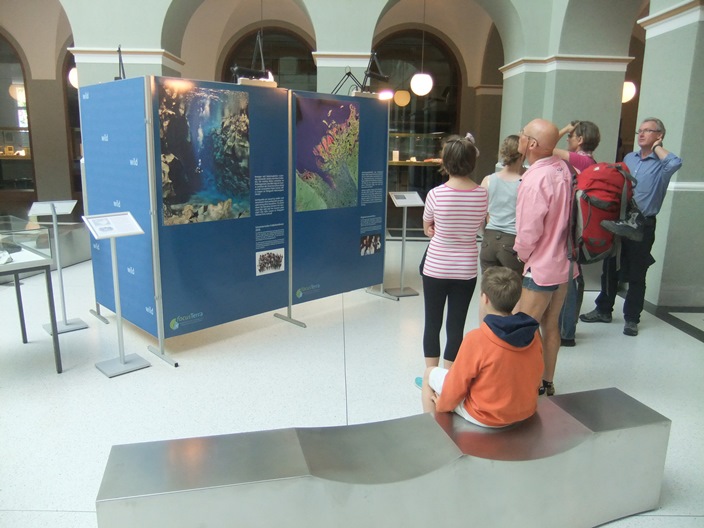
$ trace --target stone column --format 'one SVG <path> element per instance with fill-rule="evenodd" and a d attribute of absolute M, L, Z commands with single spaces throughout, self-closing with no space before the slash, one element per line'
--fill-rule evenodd
<path fill-rule="evenodd" d="M 502 137 L 519 131 L 521 127 L 533 118 L 542 117 L 554 122 L 559 128 L 574 119 L 592 120 L 601 130 L 601 143 L 595 155 L 598 161 L 615 161 L 621 105 L 621 97 L 626 68 L 630 58 L 623 56 L 554 55 L 546 58 L 526 58 L 515 61 L 501 68 L 504 75 L 504 101 L 502 113 Z"/>
<path fill-rule="evenodd" d="M 354 0 L 302 0 L 306 6 L 315 30 L 316 43 L 317 49 L 313 54 L 317 67 L 317 92 L 329 93 L 342 78 L 348 68 L 359 81 L 363 82 L 364 72 L 369 62 L 375 25 L 387 3 L 387 0 L 368 0 L 361 2 Z M 339 93 L 346 94 L 353 83 L 350 78 Z"/>
<path fill-rule="evenodd" d="M 137 77 L 146 75 L 181 76 L 183 61 L 179 58 L 185 24 L 203 0 L 173 0 L 169 2 L 147 2 L 136 0 L 124 0 L 117 2 L 110 0 L 60 0 L 68 18 L 73 32 L 74 44 L 70 51 L 74 54 L 81 86 L 110 81 L 120 76 L 117 50 L 120 45 L 126 77 Z"/>

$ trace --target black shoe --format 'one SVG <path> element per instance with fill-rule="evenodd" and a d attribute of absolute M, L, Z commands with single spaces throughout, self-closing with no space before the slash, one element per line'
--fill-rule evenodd
<path fill-rule="evenodd" d="M 580 320 L 587 323 L 596 323 L 594 322 L 610 323 L 612 320 L 612 315 L 610 314 L 602 313 L 595 309 L 592 311 L 585 314 L 581 314 L 579 317 Z"/>
<path fill-rule="evenodd" d="M 625 238 L 635 241 L 642 241 L 643 237 L 643 229 L 635 222 L 629 219 L 625 220 L 618 220 L 614 221 L 610 220 L 603 220 L 599 223 L 603 228 L 612 233 Z"/>
<path fill-rule="evenodd" d="M 637 336 L 638 334 L 638 324 L 634 322 L 628 321 L 626 321 L 624 327 L 623 334 L 627 335 L 628 336 Z"/>
<path fill-rule="evenodd" d="M 541 395 L 547 394 L 547 396 L 553 396 L 555 393 L 555 388 L 553 382 L 549 382 L 545 380 L 542 380 L 542 384 L 538 389 L 538 394 Z"/>
<path fill-rule="evenodd" d="M 575 347 L 576 343 L 575 339 L 569 339 L 561 338 L 561 347 Z"/>

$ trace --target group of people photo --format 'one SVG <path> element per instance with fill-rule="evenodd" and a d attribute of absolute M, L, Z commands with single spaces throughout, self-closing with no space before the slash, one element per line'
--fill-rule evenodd
<path fill-rule="evenodd" d="M 643 119 L 637 133 L 638 149 L 626 155 L 622 164 L 599 164 L 593 155 L 601 140 L 598 126 L 589 121 L 573 121 L 561 129 L 545 119 L 533 119 L 516 134 L 504 138 L 498 154 L 502 169 L 476 183 L 472 177 L 479 151 L 472 135 L 447 137 L 443 145 L 441 170 L 448 180 L 428 192 L 423 215 L 423 229 L 430 241 L 421 263 L 425 316 L 423 346 L 426 370 L 415 382 L 422 390 L 422 404 L 424 412 L 454 412 L 478 426 L 502 428 L 527 419 L 535 413 L 539 395 L 555 395 L 555 372 L 560 346 L 575 346 L 576 323 L 610 323 L 620 282 L 628 285 L 623 306 L 624 336 L 636 337 L 644 305 L 647 269 L 655 262 L 650 252 L 655 239 L 656 220 L 672 175 L 682 166 L 682 160 L 664 147 L 665 127 L 661 119 L 650 117 Z M 624 190 L 623 196 L 617 196 L 616 217 L 600 224 L 613 238 L 613 246 L 598 258 L 602 267 L 601 286 L 594 309 L 580 315 L 584 283 L 580 262 L 572 245 L 581 243 L 575 229 L 579 178 L 602 168 L 601 176 L 615 174 Z M 479 327 L 464 335 L 465 323 L 480 271 Z M 566 135 L 567 149 L 556 147 Z M 446 338 L 441 352 L 443 318 Z M 480 249 L 476 237 L 484 230 Z"/>

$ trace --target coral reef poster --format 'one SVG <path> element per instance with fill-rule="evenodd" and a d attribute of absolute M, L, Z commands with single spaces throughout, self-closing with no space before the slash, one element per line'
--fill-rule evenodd
<path fill-rule="evenodd" d="M 359 104 L 355 102 L 312 98 L 299 98 L 297 102 L 296 115 L 296 212 L 357 206 L 358 196 L 359 126 Z"/>
<path fill-rule="evenodd" d="M 218 88 L 180 79 L 159 79 L 157 84 L 163 225 L 175 225 L 250 217 L 250 184 L 249 93 L 230 88 Z"/>

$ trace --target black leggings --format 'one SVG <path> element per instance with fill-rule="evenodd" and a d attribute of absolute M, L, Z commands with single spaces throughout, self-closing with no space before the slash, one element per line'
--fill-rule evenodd
<path fill-rule="evenodd" d="M 445 279 L 434 278 L 423 275 L 423 280 L 425 315 L 425 323 L 423 341 L 424 357 L 429 358 L 440 358 L 440 333 L 445 305 L 447 300 L 446 336 L 447 335 L 444 357 L 446 361 L 454 362 L 464 335 L 464 327 L 469 305 L 477 282 L 476 278 L 467 280 Z"/>

